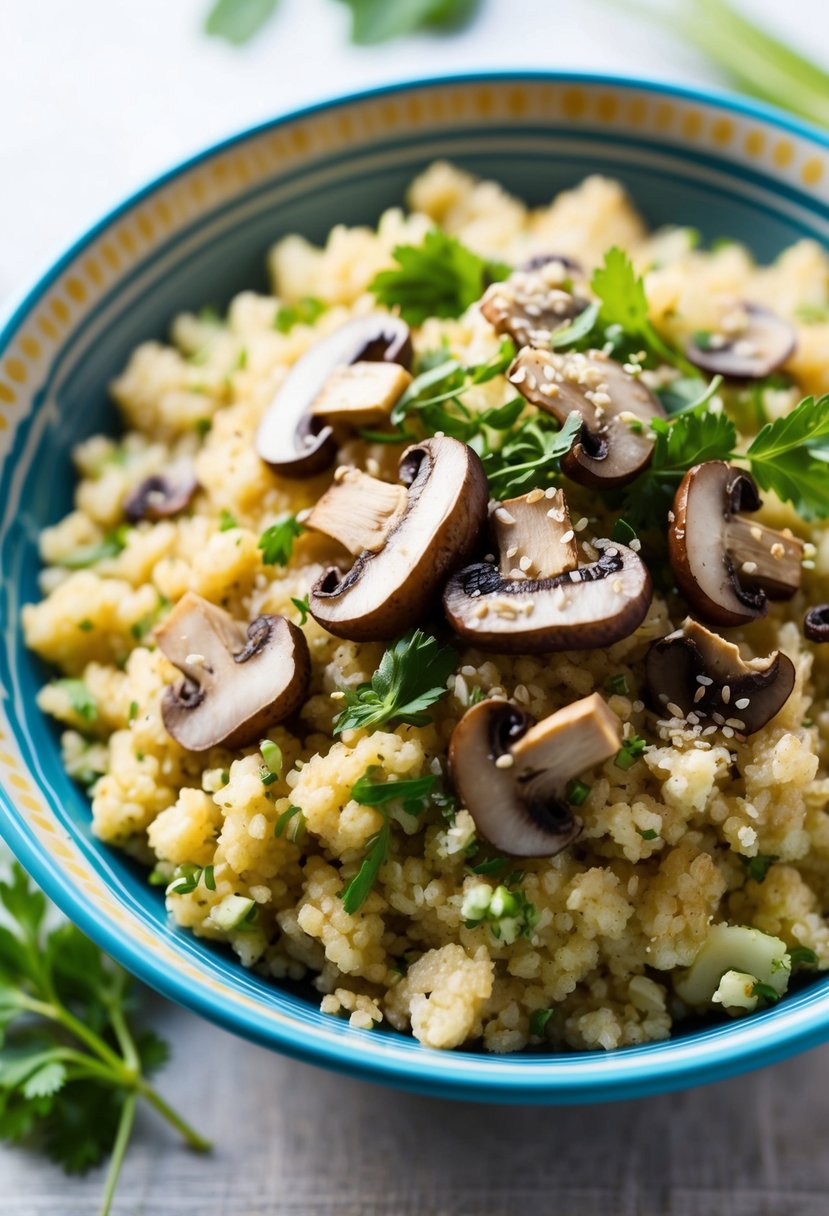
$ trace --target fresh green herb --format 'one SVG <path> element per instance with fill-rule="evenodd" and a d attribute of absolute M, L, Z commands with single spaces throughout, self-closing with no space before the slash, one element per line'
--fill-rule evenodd
<path fill-rule="evenodd" d="M 272 17 L 276 11 L 279 0 L 215 0 L 210 9 L 205 21 L 205 32 L 209 35 L 221 38 L 235 46 L 241 46 L 256 36 Z"/>
<path fill-rule="evenodd" d="M 52 686 L 63 692 L 67 697 L 72 711 L 87 723 L 92 724 L 98 719 L 98 703 L 83 680 L 75 678 L 61 678 L 51 682 Z"/>
<path fill-rule="evenodd" d="M 94 622 L 87 618 L 83 618 L 78 624 L 79 629 L 84 632 L 90 632 L 94 630 L 95 627 Z"/>
<path fill-rule="evenodd" d="M 439 809 L 444 820 L 451 826 L 455 824 L 455 819 L 459 804 L 457 798 L 452 794 L 447 792 L 442 789 L 435 789 L 432 793 L 432 802 Z"/>
<path fill-rule="evenodd" d="M 473 707 L 483 700 L 485 695 L 483 689 L 479 686 L 474 686 L 470 691 L 468 699 L 468 707 Z"/>
<path fill-rule="evenodd" d="M 605 689 L 609 695 L 618 695 L 627 696 L 630 692 L 626 677 L 622 672 L 609 678 L 605 685 Z"/>
<path fill-rule="evenodd" d="M 473 928 L 483 923 L 487 923 L 494 937 L 510 946 L 521 936 L 531 938 L 538 920 L 538 912 L 521 888 L 511 889 L 512 885 L 522 877 L 516 874 L 509 876 L 506 884 L 501 884 L 494 889 L 487 884 L 477 884 L 465 891 L 461 912 L 466 928 Z"/>
<path fill-rule="evenodd" d="M 628 770 L 640 759 L 648 745 L 646 740 L 635 734 L 623 741 L 622 746 L 616 756 L 615 761 L 616 766 L 623 770 Z"/>
<path fill-rule="evenodd" d="M 574 806 L 579 806 L 583 805 L 589 796 L 591 787 L 585 783 L 579 780 L 571 780 L 567 786 L 565 793 L 565 797 L 568 803 Z"/>
<path fill-rule="evenodd" d="M 582 424 L 581 416 L 574 410 L 560 429 L 546 416 L 538 414 L 526 420 L 499 450 L 485 454 L 482 459 L 490 485 L 498 497 L 505 498 L 521 493 L 530 486 L 540 488 L 555 484 L 559 478 L 560 460 L 570 449 L 580 433 Z"/>
<path fill-rule="evenodd" d="M 629 546 L 632 540 L 638 539 L 638 535 L 636 529 L 624 518 L 619 518 L 614 522 L 611 534 L 611 538 L 619 543 Z"/>
<path fill-rule="evenodd" d="M 197 316 L 200 323 L 204 325 L 219 326 L 223 323 L 221 312 L 215 304 L 205 304 L 199 310 Z"/>
<path fill-rule="evenodd" d="M 702 413 L 685 412 L 679 415 L 672 422 L 657 418 L 652 420 L 652 428 L 655 434 L 655 443 L 650 475 L 657 480 L 668 479 L 680 480 L 691 466 L 710 460 L 730 459 L 737 438 L 735 424 L 723 413 Z"/>
<path fill-rule="evenodd" d="M 141 641 L 157 624 L 162 614 L 170 608 L 170 602 L 166 597 L 159 595 L 157 604 L 153 610 L 137 620 L 130 627 L 130 632 L 135 641 Z"/>
<path fill-rule="evenodd" d="M 350 8 L 352 16 L 351 41 L 359 45 L 373 45 L 422 30 L 432 30 L 439 32 L 454 30 L 468 23 L 479 6 L 480 0 L 394 0 L 393 4 L 386 0 L 340 0 Z"/>
<path fill-rule="evenodd" d="M 210 431 L 212 427 L 212 419 L 204 417 L 196 420 L 194 427 L 196 433 L 200 439 L 204 439 Z"/>
<path fill-rule="evenodd" d="M 553 332 L 549 344 L 552 349 L 556 350 L 576 345 L 592 334 L 597 325 L 599 314 L 599 307 L 598 303 L 592 303 L 580 313 L 568 324 Z"/>
<path fill-rule="evenodd" d="M 761 884 L 765 879 L 771 866 L 780 858 L 776 855 L 771 855 L 757 854 L 756 856 L 750 857 L 739 855 L 739 859 L 744 866 L 749 878 Z"/>
<path fill-rule="evenodd" d="M 99 542 L 81 547 L 60 559 L 56 564 L 66 569 L 75 570 L 87 568 L 100 561 L 115 558 L 123 551 L 126 546 L 130 529 L 127 524 L 118 525 Z"/>
<path fill-rule="evenodd" d="M 239 526 L 237 521 L 230 511 L 225 508 L 221 508 L 219 520 L 219 531 L 223 532 L 235 529 Z"/>
<path fill-rule="evenodd" d="M 171 873 L 169 863 L 160 862 L 148 873 L 147 880 L 150 886 L 167 886 L 171 880 Z"/>
<path fill-rule="evenodd" d="M 653 829 L 645 829 L 637 828 L 636 830 L 642 839 L 646 841 L 650 841 L 658 839 L 658 832 Z"/>
<path fill-rule="evenodd" d="M 591 287 L 600 302 L 600 321 L 605 326 L 618 325 L 624 335 L 640 340 L 657 358 L 671 365 L 676 366 L 693 376 L 696 370 L 681 354 L 670 347 L 662 338 L 649 320 L 647 299 L 642 277 L 637 275 L 628 254 L 614 245 L 605 255 L 602 266 L 596 269 L 591 280 Z"/>
<path fill-rule="evenodd" d="M 300 614 L 300 619 L 298 623 L 300 626 L 304 626 L 310 614 L 309 597 L 306 596 L 301 599 L 295 597 L 291 597 L 291 602 Z"/>
<path fill-rule="evenodd" d="M 281 837 L 284 833 L 288 839 L 296 843 L 305 834 L 305 817 L 300 807 L 291 804 L 277 819 L 274 830 L 274 837 Z"/>
<path fill-rule="evenodd" d="M 311 296 L 302 298 L 292 305 L 283 305 L 278 308 L 274 320 L 274 329 L 283 334 L 288 333 L 295 325 L 300 324 L 312 326 L 326 310 L 326 305 L 320 300 Z"/>
<path fill-rule="evenodd" d="M 544 1037 L 545 1030 L 548 1022 L 555 1012 L 551 1007 L 544 1009 L 537 1009 L 531 1014 L 529 1026 L 531 1036 L 540 1038 Z"/>
<path fill-rule="evenodd" d="M 167 895 L 188 895 L 197 889 L 204 873 L 204 868 L 194 863 L 186 862 L 177 866 L 172 880 L 165 891 Z M 211 866 L 211 882 L 213 871 Z M 215 889 L 215 886 L 209 889 Z"/>
<path fill-rule="evenodd" d="M 137 701 L 131 701 L 129 706 L 128 717 L 128 724 L 132 726 L 138 715 L 139 707 Z"/>
<path fill-rule="evenodd" d="M 303 525 L 298 522 L 295 514 L 288 514 L 266 529 L 262 534 L 258 542 L 258 547 L 262 552 L 262 564 L 286 566 L 291 558 L 295 539 L 301 535 L 304 530 Z"/>
<path fill-rule="evenodd" d="M 789 957 L 792 968 L 799 966 L 817 966 L 819 961 L 817 954 L 813 949 L 803 946 L 798 946 L 789 951 Z"/>
<path fill-rule="evenodd" d="M 755 981 L 751 990 L 751 994 L 763 999 L 771 1004 L 776 1004 L 780 999 L 780 994 L 770 985 L 761 981 Z"/>
<path fill-rule="evenodd" d="M 366 442 L 392 445 L 415 442 L 419 438 L 414 432 L 405 430 L 399 426 L 390 430 L 380 431 L 369 428 L 358 428 L 358 435 Z"/>
<path fill-rule="evenodd" d="M 680 376 L 656 392 L 668 414 L 675 417 L 688 413 L 702 414 L 706 412 L 709 403 L 722 387 L 723 377 L 717 374 L 707 383 L 700 378 Z"/>
<path fill-rule="evenodd" d="M 496 857 L 485 861 L 473 867 L 469 867 L 469 872 L 479 876 L 495 875 L 504 870 L 508 864 L 508 859 L 501 857 Z"/>
<path fill-rule="evenodd" d="M 477 301 L 488 283 L 508 277 L 511 268 L 504 264 L 486 260 L 465 247 L 455 238 L 436 228 L 426 233 L 421 244 L 397 246 L 392 253 L 398 267 L 378 272 L 369 287 L 379 303 L 389 308 L 397 307 L 404 320 L 411 325 L 421 325 L 429 316 L 458 317 L 472 304 Z"/>
<path fill-rule="evenodd" d="M 390 802 L 401 801 L 406 812 L 412 815 L 419 815 L 424 809 L 437 779 L 435 775 L 426 775 L 420 778 L 391 781 L 375 781 L 374 774 L 379 770 L 373 765 L 352 787 L 351 797 L 360 804 L 376 807 L 381 807 Z"/>
<path fill-rule="evenodd" d="M 82 1172 L 111 1155 L 101 1208 L 102 1216 L 108 1216 L 132 1129 L 137 1103 L 143 1098 L 181 1133 L 192 1148 L 206 1152 L 211 1146 L 174 1112 L 147 1079 L 168 1060 L 168 1046 L 150 1030 L 137 1035 L 126 1017 L 131 1004 L 130 978 L 72 925 L 65 922 L 47 931 L 44 926 L 47 909 L 45 897 L 31 884 L 22 868 L 15 864 L 10 882 L 0 883 L 0 899 L 6 911 L 6 923 L 0 927 L 0 1026 L 5 1034 L 0 1070 L 0 1138 L 15 1142 L 35 1139 L 66 1172 Z"/>
<path fill-rule="evenodd" d="M 819 305 L 806 304 L 800 306 L 795 310 L 797 318 L 805 324 L 817 324 L 829 321 L 829 305 L 825 304 Z"/>
<path fill-rule="evenodd" d="M 229 771 L 227 770 L 221 770 L 220 779 L 222 786 L 226 786 L 229 782 L 230 778 Z"/>
<path fill-rule="evenodd" d="M 214 873 L 214 866 L 211 864 L 204 867 L 202 874 L 202 879 L 207 890 L 216 891 L 216 885 Z"/>
<path fill-rule="evenodd" d="M 799 515 L 808 520 L 829 515 L 829 393 L 819 398 L 810 397 L 803 399 L 792 412 L 766 425 L 749 445 L 744 457 L 750 462 L 751 473 L 761 488 L 775 492 L 779 497 L 793 504 Z"/>
<path fill-rule="evenodd" d="M 391 719 L 415 725 L 422 725 L 432 720 L 423 712 L 445 694 L 448 677 L 453 672 L 457 659 L 456 651 L 448 647 L 441 647 L 435 639 L 418 629 L 407 633 L 385 651 L 379 667 L 369 682 L 354 688 L 343 688 L 347 707 L 338 716 L 335 723 L 335 734 L 346 730 L 379 725 Z"/>
<path fill-rule="evenodd" d="M 261 781 L 264 786 L 269 786 L 277 780 L 277 774 L 269 770 L 267 766 L 260 766 L 259 771 Z"/>
<path fill-rule="evenodd" d="M 364 903 L 373 888 L 380 869 L 387 859 L 390 839 L 390 821 L 386 817 L 382 826 L 367 842 L 364 857 L 357 873 L 339 894 L 345 911 L 350 915 L 354 915 Z"/>
<path fill-rule="evenodd" d="M 233 368 L 234 371 L 243 370 L 247 367 L 248 361 L 248 351 L 243 347 L 239 352 Z"/>

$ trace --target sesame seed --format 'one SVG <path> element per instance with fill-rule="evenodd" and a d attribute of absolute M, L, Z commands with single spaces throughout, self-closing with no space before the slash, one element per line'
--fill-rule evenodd
<path fill-rule="evenodd" d="M 544 497 L 544 490 L 537 488 L 531 491 L 527 496 L 526 501 L 529 506 L 543 499 Z"/>
<path fill-rule="evenodd" d="M 330 693 L 330 699 L 337 701 L 341 700 L 345 698 L 345 693 L 340 690 L 336 690 Z"/>
<path fill-rule="evenodd" d="M 706 687 L 707 687 L 713 684 L 713 679 L 707 676 L 703 675 L 698 675 L 696 678 L 697 683 Z"/>
<path fill-rule="evenodd" d="M 746 697 L 738 699 L 735 703 L 735 708 L 742 710 L 748 707 L 750 703 L 750 699 Z"/>
<path fill-rule="evenodd" d="M 729 718 L 726 722 L 726 726 L 738 730 L 744 730 L 746 725 L 744 721 L 734 718 Z"/>
<path fill-rule="evenodd" d="M 507 769 L 513 767 L 514 763 L 514 759 L 512 755 L 508 753 L 504 753 L 496 759 L 495 766 L 500 769 Z"/>
<path fill-rule="evenodd" d="M 199 666 L 203 666 L 205 662 L 205 656 L 198 653 L 191 653 L 186 656 L 185 661 L 186 665 Z"/>
<path fill-rule="evenodd" d="M 518 546 L 514 545 L 507 548 L 505 556 L 509 559 L 513 558 L 518 552 Z"/>
<path fill-rule="evenodd" d="M 763 536 L 763 529 L 759 526 L 755 525 L 750 528 L 750 533 L 753 539 L 757 540 L 761 540 Z"/>
<path fill-rule="evenodd" d="M 513 384 L 517 385 L 523 383 L 527 375 L 526 368 L 520 366 L 509 378 Z"/>
<path fill-rule="evenodd" d="M 481 589 L 474 589 L 471 593 L 471 598 L 476 598 L 480 597 L 481 593 Z"/>
<path fill-rule="evenodd" d="M 701 686 L 697 688 L 693 699 L 695 704 L 699 703 L 703 699 L 705 695 L 705 688 Z"/>
<path fill-rule="evenodd" d="M 515 519 L 507 509 L 502 506 L 496 509 L 494 513 L 496 519 L 500 522 L 506 525 L 515 525 Z"/>
<path fill-rule="evenodd" d="M 726 725 L 722 727 L 722 731 L 723 735 L 727 738 L 733 738 L 734 732 L 732 728 Z"/>
<path fill-rule="evenodd" d="M 574 538 L 575 533 L 573 529 L 571 529 L 566 532 L 560 537 L 560 543 L 567 544 L 571 542 Z"/>
<path fill-rule="evenodd" d="M 744 573 L 748 575 L 754 574 L 757 570 L 757 563 L 750 561 L 746 561 L 742 563 L 741 570 Z"/>
<path fill-rule="evenodd" d="M 724 685 L 721 691 L 721 698 L 724 704 L 728 705 L 730 701 L 731 691 L 729 685 Z"/>
<path fill-rule="evenodd" d="M 589 521 L 587 517 L 581 517 L 574 526 L 574 531 L 579 532 L 583 531 L 587 526 Z"/>
<path fill-rule="evenodd" d="M 525 554 L 520 558 L 519 563 L 519 567 L 523 572 L 527 572 L 532 565 L 532 560 L 529 556 Z"/>
<path fill-rule="evenodd" d="M 777 560 L 781 559 L 785 554 L 785 546 L 780 542 L 775 542 L 770 549 L 771 556 Z"/>
<path fill-rule="evenodd" d="M 574 570 L 570 572 L 569 577 L 571 582 L 577 583 L 581 581 L 581 572 L 578 570 Z"/>
<path fill-rule="evenodd" d="M 668 702 L 666 707 L 669 713 L 674 717 L 681 720 L 684 716 L 682 709 L 672 702 Z"/>

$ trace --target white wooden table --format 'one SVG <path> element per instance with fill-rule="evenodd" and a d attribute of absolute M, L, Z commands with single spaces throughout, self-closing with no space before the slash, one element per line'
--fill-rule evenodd
<path fill-rule="evenodd" d="M 829 1212 L 829 1048 L 751 1076 L 685 1094 L 604 1107 L 555 1110 L 472 1107 L 394 1093 L 287 1061 L 242 1042 L 156 999 L 153 1018 L 174 1046 L 174 1061 L 161 1077 L 161 1087 L 218 1145 L 211 1160 L 190 1155 L 150 1114 L 139 1121 L 115 1205 L 118 1216 L 493 1216 L 824 1216 Z M 344 43 L 345 10 L 331 0 L 282 0 L 281 17 L 255 45 L 241 53 L 200 39 L 197 26 L 208 0 L 0 0 L 0 298 L 18 289 L 52 253 L 123 193 L 202 143 L 319 95 L 404 76 L 489 66 L 558 66 L 637 71 L 672 80 L 711 81 L 716 77 L 693 53 L 595 0 L 489 0 L 480 21 L 461 38 L 443 41 L 415 39 L 373 51 L 356 51 Z M 101 1174 L 74 1181 L 26 1150 L 1 1150 L 0 1216 L 91 1216 L 101 1191 Z M 744 4 L 829 62 L 829 33 L 824 0 L 743 0 Z"/>

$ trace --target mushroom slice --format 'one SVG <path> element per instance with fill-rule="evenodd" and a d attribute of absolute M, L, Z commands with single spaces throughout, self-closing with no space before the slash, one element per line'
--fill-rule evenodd
<path fill-rule="evenodd" d="M 162 653 L 181 671 L 185 679 L 176 687 L 167 687 L 161 705 L 163 723 L 169 734 L 190 751 L 201 752 L 218 745 L 234 747 L 253 743 L 268 729 L 297 711 L 305 700 L 310 678 L 310 657 L 303 633 L 283 616 L 260 615 L 248 627 L 233 619 L 227 612 L 190 591 L 184 595 L 155 634 Z"/>
<path fill-rule="evenodd" d="M 453 574 L 443 595 L 444 610 L 454 631 L 477 646 L 506 653 L 537 653 L 605 647 L 632 633 L 645 617 L 652 597 L 651 579 L 645 566 L 633 550 L 607 540 L 592 542 L 601 552 L 596 562 L 578 569 L 572 528 L 563 493 L 558 490 L 551 499 L 538 491 L 500 505 L 493 514 L 500 555 L 500 567 L 482 561 Z"/>
<path fill-rule="evenodd" d="M 346 425 L 351 428 L 375 425 L 387 420 L 393 407 L 406 390 L 413 379 L 408 371 L 397 363 L 361 361 L 333 370 L 310 407 L 312 417 L 321 418 L 331 425 Z"/>
<path fill-rule="evenodd" d="M 558 353 L 527 347 L 519 351 L 507 373 L 508 379 L 529 402 L 556 418 L 562 425 L 574 410 L 583 418 L 580 438 L 562 459 L 562 468 L 568 477 L 582 485 L 610 488 L 627 484 L 643 472 L 650 463 L 655 443 L 648 426 L 653 418 L 665 416 L 661 404 L 639 377 L 629 375 L 621 365 L 600 351 Z"/>
<path fill-rule="evenodd" d="M 176 515 L 188 506 L 198 488 L 198 484 L 192 462 L 184 458 L 176 461 L 160 472 L 144 479 L 131 491 L 124 501 L 123 507 L 125 518 L 131 523 L 147 520 L 155 521 Z"/>
<path fill-rule="evenodd" d="M 560 260 L 549 259 L 534 267 L 514 271 L 506 280 L 494 283 L 486 291 L 480 302 L 481 312 L 498 333 L 509 335 L 520 346 L 547 346 L 553 333 L 571 321 L 588 307 L 588 301 L 573 294 L 562 286 L 568 279 L 567 271 Z"/>
<path fill-rule="evenodd" d="M 670 561 L 678 586 L 693 608 L 708 622 L 724 625 L 737 625 L 765 615 L 769 599 L 789 599 L 801 584 L 803 543 L 787 531 L 781 532 L 743 518 L 741 512 L 754 513 L 762 504 L 756 485 L 750 474 L 720 461 L 710 461 L 688 470 L 676 493 L 668 536 Z"/>
<path fill-rule="evenodd" d="M 766 658 L 743 661 L 738 647 L 688 617 L 679 629 L 651 645 L 646 661 L 646 675 L 653 704 L 658 711 L 685 718 L 692 714 L 698 723 L 707 718 L 720 726 L 729 725 L 741 735 L 750 735 L 761 729 L 776 715 L 791 695 L 795 681 L 795 670 L 790 658 L 777 650 Z"/>
<path fill-rule="evenodd" d="M 409 327 L 397 317 L 384 313 L 374 313 L 348 322 L 315 344 L 292 366 L 264 415 L 257 434 L 256 445 L 259 456 L 276 472 L 289 477 L 308 477 L 328 467 L 335 457 L 336 447 L 332 427 L 320 412 L 310 413 L 310 407 L 322 391 L 332 371 L 355 363 L 376 362 L 397 363 L 407 368 L 411 361 L 412 351 Z"/>
<path fill-rule="evenodd" d="M 310 614 L 331 633 L 356 641 L 394 638 L 429 613 L 449 572 L 468 558 L 486 522 L 488 486 L 480 460 L 471 448 L 451 437 L 439 436 L 408 448 L 401 457 L 399 468 L 401 485 L 393 486 L 351 469 L 339 476 L 304 520 L 306 526 L 336 538 L 356 559 L 346 573 L 335 567 L 325 572 L 311 590 L 309 597 Z"/>
<path fill-rule="evenodd" d="M 793 354 L 796 344 L 796 333 L 792 326 L 778 315 L 760 305 L 744 302 L 729 313 L 720 329 L 711 332 L 697 333 L 686 345 L 686 354 L 689 360 L 702 370 L 733 379 L 757 379 L 764 378 L 780 368 Z"/>
<path fill-rule="evenodd" d="M 556 855 L 576 839 L 582 827 L 565 799 L 569 782 L 614 755 L 622 744 L 619 721 L 597 693 L 569 705 L 539 722 L 513 704 L 486 700 L 468 710 L 453 731 L 449 751 L 450 772 L 458 796 L 475 821 L 476 827 L 497 849 L 515 856 L 540 857 Z"/>
<path fill-rule="evenodd" d="M 804 618 L 804 634 L 807 639 L 819 643 L 829 642 L 829 603 L 809 608 Z"/>

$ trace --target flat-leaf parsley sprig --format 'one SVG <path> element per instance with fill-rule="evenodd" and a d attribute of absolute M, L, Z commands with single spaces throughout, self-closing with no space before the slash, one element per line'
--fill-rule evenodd
<path fill-rule="evenodd" d="M 383 823 L 380 829 L 370 837 L 366 844 L 365 854 L 357 873 L 340 893 L 344 909 L 350 916 L 357 912 L 372 890 L 380 869 L 388 857 L 391 834 L 391 811 L 398 802 L 407 814 L 417 817 L 427 808 L 437 777 L 431 774 L 419 778 L 381 781 L 375 779 L 376 767 L 371 767 L 352 787 L 351 798 L 361 804 L 373 807 L 383 815 Z"/>
<path fill-rule="evenodd" d="M 135 1035 L 128 1021 L 130 977 L 69 922 L 49 930 L 45 927 L 47 900 L 15 863 L 10 882 L 0 882 L 0 898 L 4 911 L 0 932 L 0 1032 L 4 1046 L 0 1058 L 0 1138 L 16 1142 L 36 1137 L 49 1155 L 68 1172 L 83 1172 L 111 1153 L 101 1210 L 104 1216 L 109 1212 L 129 1140 L 138 1101 L 143 1098 L 179 1132 L 191 1148 L 206 1152 L 211 1146 L 166 1103 L 147 1078 L 168 1060 L 168 1046 L 151 1031 Z"/>
<path fill-rule="evenodd" d="M 511 269 L 507 264 L 482 258 L 453 237 L 436 228 L 426 233 L 420 245 L 399 245 L 392 251 L 397 267 L 378 272 L 368 288 L 382 306 L 398 309 L 403 319 L 410 325 L 421 325 L 429 317 L 458 317 L 471 305 L 477 301 L 489 283 L 507 278 Z"/>
<path fill-rule="evenodd" d="M 334 730 L 337 735 L 346 730 L 379 725 L 390 720 L 416 725 L 426 724 L 431 720 L 424 711 L 446 693 L 447 681 L 457 664 L 457 653 L 450 647 L 441 647 L 435 638 L 418 629 L 407 633 L 385 651 L 379 666 L 368 683 L 340 690 L 347 704 L 336 720 Z"/>

